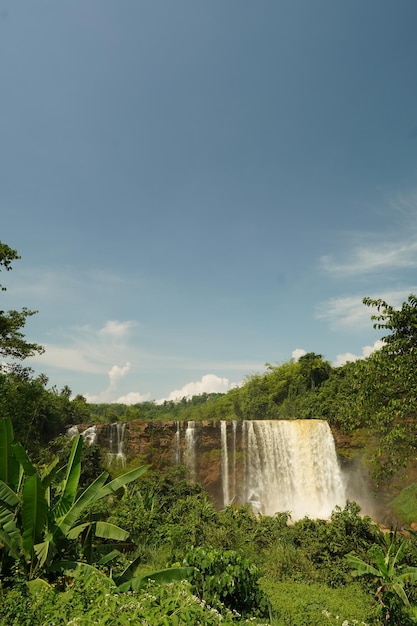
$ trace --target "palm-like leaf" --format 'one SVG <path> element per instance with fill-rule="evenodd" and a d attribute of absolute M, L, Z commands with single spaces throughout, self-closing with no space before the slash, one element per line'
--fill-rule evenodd
<path fill-rule="evenodd" d="M 11 448 L 14 439 L 12 423 L 8 417 L 7 419 L 0 419 L 0 479 L 2 480 L 13 488 L 17 488 L 19 481 L 20 466 L 19 463 L 13 454 Z"/>
<path fill-rule="evenodd" d="M 26 476 L 30 476 L 36 473 L 36 471 L 23 447 L 20 443 L 15 442 L 10 445 L 12 453 L 22 467 Z"/>
<path fill-rule="evenodd" d="M 116 478 L 109 483 L 105 484 L 98 495 L 97 500 L 108 495 L 111 495 L 117 492 L 118 490 L 137 479 L 144 474 L 147 470 L 147 466 L 141 466 L 130 471 Z"/>
<path fill-rule="evenodd" d="M 66 514 L 61 518 L 56 520 L 57 526 L 62 534 L 66 536 L 67 534 L 80 517 L 84 510 L 98 500 L 98 495 L 108 477 L 108 472 L 103 472 L 98 478 L 85 489 Z"/>
<path fill-rule="evenodd" d="M 361 559 L 353 555 L 346 556 L 348 562 L 354 569 L 353 575 L 371 575 L 379 580 L 380 585 L 375 595 L 382 604 L 382 598 L 384 593 L 392 591 L 397 594 L 405 606 L 409 607 L 410 605 L 404 586 L 405 584 L 417 582 L 417 567 L 413 567 L 404 565 L 398 565 L 404 554 L 406 545 L 403 541 L 396 551 L 395 542 L 391 536 L 386 554 L 384 555 L 380 547 L 375 545 L 373 552 L 377 567 L 370 565 Z"/>
<path fill-rule="evenodd" d="M 97 521 L 95 524 L 95 536 L 105 539 L 110 539 L 116 541 L 126 541 L 129 536 L 129 532 L 121 528 L 116 525 L 106 522 L 102 521 Z"/>
<path fill-rule="evenodd" d="M 393 591 L 398 595 L 404 604 L 405 606 L 409 606 L 410 604 L 407 596 L 404 589 L 403 585 L 398 582 L 393 582 L 392 587 Z"/>
<path fill-rule="evenodd" d="M 20 556 L 22 543 L 22 539 L 20 531 L 15 521 L 13 513 L 7 511 L 7 514 L 1 516 L 0 539 L 1 544 L 6 547 L 8 552 L 13 559 L 18 560 Z"/>
<path fill-rule="evenodd" d="M 151 580 L 158 584 L 166 584 L 175 581 L 187 579 L 191 578 L 195 572 L 195 567 L 178 567 L 176 568 L 170 568 L 153 572 L 147 575 L 133 578 L 117 586 L 120 591 L 138 591 L 147 585 Z"/>
<path fill-rule="evenodd" d="M 4 507 L 9 510 L 13 510 L 17 505 L 19 501 L 17 494 L 4 482 L 0 480 L 0 507 Z"/>
<path fill-rule="evenodd" d="M 372 575 L 376 577 L 380 577 L 380 572 L 374 567 L 370 565 L 361 559 L 353 555 L 347 555 L 346 558 L 349 564 L 354 570 L 351 574 L 355 576 L 368 575 Z"/>
<path fill-rule="evenodd" d="M 21 514 L 23 530 L 22 536 L 23 540 L 23 547 L 27 555 L 30 556 L 33 546 L 37 543 L 42 540 L 47 518 L 48 504 L 45 495 L 45 489 L 39 477 L 35 474 L 26 478 L 23 489 L 22 496 L 22 509 Z"/>
<path fill-rule="evenodd" d="M 54 513 L 56 517 L 61 517 L 69 511 L 75 500 L 77 493 L 80 475 L 81 473 L 81 457 L 83 441 L 82 436 L 78 435 L 74 440 L 67 466 L 66 474 L 62 486 L 61 496 L 55 508 Z"/>

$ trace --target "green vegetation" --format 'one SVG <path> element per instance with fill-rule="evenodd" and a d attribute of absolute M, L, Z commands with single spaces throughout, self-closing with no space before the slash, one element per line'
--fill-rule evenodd
<path fill-rule="evenodd" d="M 388 332 L 382 348 L 365 359 L 334 368 L 320 354 L 308 353 L 295 362 L 268 365 L 265 373 L 249 377 L 241 387 L 224 394 L 209 394 L 160 405 L 150 402 L 133 405 L 89 405 L 81 395 L 72 399 L 71 389 L 47 389 L 48 381 L 17 362 L 43 349 L 25 339 L 22 330 L 31 310 L 0 312 L 0 356 L 13 362 L 0 368 L 0 626 L 89 625 L 122 625 L 134 623 L 152 626 L 240 625 L 309 626 L 328 624 L 417 625 L 417 541 L 415 533 L 385 533 L 351 501 L 333 511 L 330 521 L 305 519 L 292 523 L 288 512 L 269 517 L 255 514 L 249 506 L 215 509 L 200 485 L 187 481 L 184 467 L 146 470 L 139 459 L 129 459 L 127 472 L 119 468 L 110 476 L 98 446 L 83 446 L 80 436 L 71 441 L 63 435 L 68 425 L 137 420 L 225 420 L 325 418 L 350 440 L 349 459 L 355 445 L 363 451 L 363 462 L 370 465 L 376 485 L 385 489 L 392 499 L 391 507 L 404 523 L 416 521 L 415 471 L 417 431 L 417 375 L 414 362 L 417 339 L 417 298 L 412 294 L 398 311 L 384 301 L 364 298 L 364 304 L 375 309 L 374 327 Z M 18 253 L 0 242 L 0 271 L 9 270 Z M 391 497 L 399 484 L 402 490 L 396 498 Z M 413 478 L 401 483 L 404 473 Z"/>
<path fill-rule="evenodd" d="M 417 520 L 417 483 L 412 483 L 403 489 L 390 504 L 398 519 L 403 520 L 406 524 L 410 524 Z"/>

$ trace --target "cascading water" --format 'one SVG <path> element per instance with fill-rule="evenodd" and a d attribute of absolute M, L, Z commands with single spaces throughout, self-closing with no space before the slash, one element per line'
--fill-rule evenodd
<path fill-rule="evenodd" d="M 176 465 L 179 465 L 181 462 L 180 438 L 180 423 L 178 420 L 176 423 L 176 429 L 174 437 L 174 461 Z"/>
<path fill-rule="evenodd" d="M 95 444 L 97 440 L 97 429 L 96 425 L 93 425 L 82 432 L 81 434 L 83 437 L 85 442 L 89 445 Z"/>
<path fill-rule="evenodd" d="M 222 478 L 223 500 L 224 506 L 226 506 L 230 503 L 229 490 L 229 463 L 228 458 L 227 435 L 227 421 L 220 421 L 221 437 L 221 470 Z"/>
<path fill-rule="evenodd" d="M 344 506 L 346 499 L 345 490 L 336 454 L 333 437 L 327 422 L 320 420 L 265 420 L 261 421 L 220 421 L 220 486 L 223 506 L 227 506 L 233 501 L 250 504 L 255 511 L 268 515 L 281 511 L 289 511 L 293 520 L 299 519 L 307 515 L 313 518 L 328 518 L 336 505 Z M 196 464 L 196 422 L 188 422 L 185 431 L 184 456 L 183 463 L 188 466 L 192 478 L 198 479 Z M 175 442 L 176 449 L 180 450 L 180 441 Z M 205 426 L 199 423 L 198 427 L 202 432 Z"/>
<path fill-rule="evenodd" d="M 126 464 L 126 457 L 124 451 L 124 439 L 126 424 L 118 422 L 116 423 L 110 424 L 109 443 L 109 450 L 107 456 L 109 465 L 115 464 L 120 465 L 124 467 Z"/>
<path fill-rule="evenodd" d="M 79 435 L 79 433 L 78 426 L 74 425 L 67 429 L 66 434 L 68 437 L 72 438 L 78 435 Z"/>
<path fill-rule="evenodd" d="M 184 464 L 188 467 L 191 479 L 195 479 L 196 475 L 196 444 L 195 425 L 195 421 L 189 421 L 186 428 L 185 433 Z"/>
<path fill-rule="evenodd" d="M 265 514 L 271 515 L 278 511 L 290 511 L 293 519 L 299 519 L 307 515 L 313 518 L 328 518 L 336 505 L 344 506 L 346 498 L 344 486 L 336 455 L 333 437 L 327 422 L 318 420 L 271 421 L 246 421 L 247 443 L 246 491 L 243 499 Z"/>

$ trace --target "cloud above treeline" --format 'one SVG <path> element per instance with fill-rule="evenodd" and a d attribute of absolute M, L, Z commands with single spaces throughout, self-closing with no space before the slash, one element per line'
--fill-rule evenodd
<path fill-rule="evenodd" d="M 155 400 L 155 404 L 162 404 L 166 401 L 178 402 L 184 398 L 190 399 L 194 396 L 213 393 L 226 393 L 233 388 L 240 387 L 244 381 L 232 382 L 226 377 L 220 377 L 214 374 L 205 374 L 199 380 L 186 383 L 181 388 L 173 390 L 165 397 Z M 132 391 L 120 396 L 117 395 L 117 386 L 121 379 L 130 371 L 130 364 L 127 363 L 123 366 L 113 365 L 108 374 L 109 384 L 106 389 L 96 395 L 86 394 L 87 401 L 93 403 L 117 403 L 129 405 L 150 401 L 150 394 L 136 391 Z M 369 357 L 375 351 L 381 348 L 383 344 L 382 340 L 378 340 L 371 346 L 364 346 L 360 354 L 346 353 L 338 355 L 333 363 L 333 367 L 338 367 L 343 365 L 348 362 L 352 362 Z M 292 353 L 292 359 L 296 362 L 308 352 L 301 348 L 296 348 Z"/>
<path fill-rule="evenodd" d="M 115 365 L 109 370 L 108 374 L 109 384 L 103 391 L 97 394 L 85 394 L 86 400 L 91 403 L 118 403 L 130 405 L 148 401 L 150 400 L 150 394 L 134 391 L 118 396 L 117 391 L 118 384 L 121 380 L 130 370 L 130 364 L 128 363 L 121 367 Z M 200 380 L 189 382 L 182 387 L 171 392 L 166 397 L 155 400 L 155 404 L 161 404 L 167 401 L 178 401 L 184 398 L 189 399 L 196 395 L 201 395 L 205 393 L 225 393 L 231 389 L 240 385 L 242 383 L 231 382 L 228 378 L 219 376 L 212 374 L 207 374 L 202 376 Z"/>
<path fill-rule="evenodd" d="M 232 382 L 227 378 L 218 376 L 213 374 L 205 374 L 200 380 L 187 383 L 181 388 L 173 391 L 165 398 L 156 401 L 158 405 L 166 401 L 176 401 L 185 398 L 191 398 L 196 395 L 201 395 L 204 393 L 225 393 L 234 387 L 238 387 L 242 383 Z"/>

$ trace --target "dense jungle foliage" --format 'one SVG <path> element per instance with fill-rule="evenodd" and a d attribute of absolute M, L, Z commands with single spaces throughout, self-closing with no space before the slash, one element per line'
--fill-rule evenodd
<path fill-rule="evenodd" d="M 374 325 L 385 332 L 383 347 L 367 358 L 334 368 L 320 354 L 308 353 L 296 361 L 267 366 L 266 372 L 248 378 L 242 386 L 224 394 L 209 394 L 159 405 L 150 401 L 133 406 L 88 404 L 82 396 L 72 397 L 71 389 L 48 389 L 48 381 L 17 362 L 43 349 L 26 341 L 22 330 L 31 310 L 0 312 L 0 355 L 13 363 L 0 368 L 0 625 L 171 625 L 252 624 L 280 626 L 311 626 L 327 624 L 409 625 L 417 623 L 417 540 L 412 530 L 384 532 L 352 502 L 334 510 L 330 521 L 305 519 L 293 523 L 288 512 L 271 517 L 256 515 L 248 506 L 215 510 L 201 486 L 187 480 L 185 467 L 158 471 L 140 467 L 140 460 L 131 460 L 127 474 L 111 473 L 97 446 L 83 446 L 82 437 L 71 440 L 63 434 L 71 424 L 136 420 L 271 419 L 322 418 L 348 434 L 366 433 L 360 436 L 370 442 L 375 480 L 382 483 L 414 467 L 416 452 L 417 375 L 414 366 L 417 337 L 417 299 L 412 294 L 398 311 L 382 300 L 363 299 L 365 305 L 376 311 Z M 0 243 L 0 270 L 10 270 L 18 252 Z M 416 491 L 411 484 L 401 507 L 415 500 Z"/>

